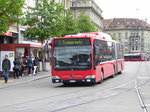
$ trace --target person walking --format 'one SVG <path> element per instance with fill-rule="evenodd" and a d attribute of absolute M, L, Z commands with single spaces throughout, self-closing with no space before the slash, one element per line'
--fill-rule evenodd
<path fill-rule="evenodd" d="M 23 71 L 23 75 L 26 75 L 28 73 L 27 60 L 24 56 L 23 61 L 22 67 Z"/>
<path fill-rule="evenodd" d="M 27 61 L 28 72 L 29 76 L 31 76 L 32 70 L 32 68 L 33 62 L 31 57 L 29 57 L 29 59 Z"/>
<path fill-rule="evenodd" d="M 14 63 L 14 69 L 13 67 L 14 73 L 14 80 L 17 76 L 17 79 L 19 79 L 20 73 L 20 64 L 18 59 L 16 57 L 13 63 Z"/>
<path fill-rule="evenodd" d="M 19 74 L 22 78 L 23 75 L 23 61 L 22 57 L 19 57 L 18 59 L 20 67 Z"/>
<path fill-rule="evenodd" d="M 34 76 L 37 71 L 37 67 L 39 63 L 38 61 L 38 57 L 35 57 L 34 61 L 33 59 L 33 63 L 34 71 L 33 69 L 33 74 Z"/>
<path fill-rule="evenodd" d="M 6 84 L 8 81 L 9 73 L 11 66 L 10 60 L 8 59 L 8 55 L 5 55 L 3 62 L 2 60 L 2 64 L 3 76 Z"/>

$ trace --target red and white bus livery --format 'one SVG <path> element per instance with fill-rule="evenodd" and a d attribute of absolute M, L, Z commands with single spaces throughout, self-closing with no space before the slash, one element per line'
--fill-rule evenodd
<path fill-rule="evenodd" d="M 124 67 L 123 50 L 123 45 L 122 45 L 115 41 L 113 41 L 109 35 L 101 32 L 97 33 L 85 33 L 74 35 L 69 35 L 64 37 L 58 38 L 53 38 L 52 41 L 52 58 L 51 56 L 52 62 L 52 82 L 55 83 L 61 83 L 65 84 L 74 83 L 97 83 L 101 82 L 106 78 L 111 76 L 114 77 L 117 73 L 121 73 Z"/>

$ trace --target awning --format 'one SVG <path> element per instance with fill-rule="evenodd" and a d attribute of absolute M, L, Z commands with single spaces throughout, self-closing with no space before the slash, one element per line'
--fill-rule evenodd
<path fill-rule="evenodd" d="M 12 36 L 12 33 L 8 32 L 2 32 L 2 34 L 8 36 Z"/>

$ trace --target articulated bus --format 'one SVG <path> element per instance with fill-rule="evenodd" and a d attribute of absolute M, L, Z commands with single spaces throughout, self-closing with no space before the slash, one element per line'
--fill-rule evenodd
<path fill-rule="evenodd" d="M 136 53 L 134 54 L 124 54 L 124 60 L 127 61 L 147 61 L 146 55 L 141 53 Z"/>
<path fill-rule="evenodd" d="M 57 38 L 53 38 L 52 41 L 52 58 L 51 56 L 52 62 L 52 82 L 55 83 L 61 83 L 65 84 L 76 83 L 102 83 L 103 79 L 104 79 L 111 76 L 111 77 L 115 77 L 116 73 L 121 73 L 124 67 L 124 60 L 123 58 L 124 54 L 123 49 L 123 45 L 122 45 L 115 41 L 113 41 L 109 35 L 101 32 L 97 32 L 99 33 L 83 33 L 75 35 L 70 35 L 63 37 Z"/>

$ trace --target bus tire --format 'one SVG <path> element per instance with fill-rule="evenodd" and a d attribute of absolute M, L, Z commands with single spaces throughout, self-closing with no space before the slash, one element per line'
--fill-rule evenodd
<path fill-rule="evenodd" d="M 101 71 L 101 80 L 99 82 L 101 85 L 103 83 L 104 77 L 104 73 L 102 69 Z"/>
<path fill-rule="evenodd" d="M 116 73 L 115 72 L 115 67 L 113 67 L 113 73 L 111 77 L 114 78 L 115 78 Z"/>
<path fill-rule="evenodd" d="M 122 73 L 123 67 L 121 63 L 121 71 L 117 73 L 121 75 Z"/>
<path fill-rule="evenodd" d="M 121 75 L 122 73 L 122 72 L 121 70 L 120 72 L 117 73 Z"/>

